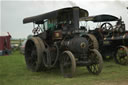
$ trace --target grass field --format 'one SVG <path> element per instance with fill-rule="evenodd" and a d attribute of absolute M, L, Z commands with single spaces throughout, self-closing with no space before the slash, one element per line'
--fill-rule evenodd
<path fill-rule="evenodd" d="M 0 85 L 128 85 L 128 66 L 124 66 L 116 64 L 115 63 L 114 61 L 106 62 L 104 62 L 104 66 L 103 70 L 101 74 L 97 76 L 90 73 L 89 73 L 85 67 L 79 67 L 76 69 L 76 73 L 74 77 L 72 78 L 63 78 L 63 76 L 61 74 L 59 69 L 54 69 L 49 71 L 43 72 L 32 72 L 27 69 L 25 63 L 24 58 L 25 57 L 18 52 L 16 52 L 8 56 L 0 56 Z"/>

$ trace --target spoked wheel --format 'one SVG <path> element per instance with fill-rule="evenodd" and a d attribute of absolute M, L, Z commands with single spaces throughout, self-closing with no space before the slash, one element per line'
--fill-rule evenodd
<path fill-rule="evenodd" d="M 94 49 L 99 49 L 99 46 L 98 41 L 94 35 L 92 34 L 87 34 L 86 37 L 89 43 L 89 48 Z"/>
<path fill-rule="evenodd" d="M 75 72 L 76 67 L 76 63 L 74 55 L 69 51 L 64 51 L 61 56 L 60 61 L 60 68 L 62 73 L 64 77 L 67 77 L 71 78 Z"/>
<path fill-rule="evenodd" d="M 97 51 L 99 50 L 93 49 L 91 50 L 90 51 L 89 59 L 91 60 L 91 63 L 92 61 L 91 65 L 87 66 L 88 71 L 92 73 L 97 75 L 102 71 L 103 65 L 103 60 L 101 54 Z"/>
<path fill-rule="evenodd" d="M 43 53 L 44 57 L 43 55 L 43 63 L 45 67 L 50 68 L 54 67 L 56 64 L 58 60 L 59 54 L 59 49 L 57 44 L 53 44 L 55 45 L 49 47 L 47 44 L 47 47 Z"/>
<path fill-rule="evenodd" d="M 44 45 L 42 41 L 39 37 L 32 37 L 32 38 L 27 40 L 25 47 L 25 58 L 28 69 L 29 69 L 35 72 L 40 71 L 43 69 L 43 64 L 42 59 L 44 47 Z"/>
<path fill-rule="evenodd" d="M 112 31 L 113 29 L 113 27 L 111 23 L 103 23 L 101 26 L 101 27 L 104 32 L 107 31 Z"/>
<path fill-rule="evenodd" d="M 128 48 L 124 46 L 120 46 L 116 49 L 114 57 L 116 63 L 123 65 L 128 65 Z"/>

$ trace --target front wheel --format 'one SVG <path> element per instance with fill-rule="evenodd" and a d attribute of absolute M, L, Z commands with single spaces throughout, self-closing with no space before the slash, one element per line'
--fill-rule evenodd
<path fill-rule="evenodd" d="M 64 51 L 60 57 L 60 68 L 62 73 L 64 77 L 68 77 L 71 78 L 75 72 L 76 67 L 76 63 L 74 55 L 69 51 Z"/>
<path fill-rule="evenodd" d="M 88 66 L 87 67 L 88 71 L 93 74 L 98 75 L 100 73 L 101 73 L 103 66 L 103 61 L 102 56 L 99 52 L 99 51 L 95 49 L 91 49 L 89 53 L 89 59 L 91 60 L 91 64 Z"/>

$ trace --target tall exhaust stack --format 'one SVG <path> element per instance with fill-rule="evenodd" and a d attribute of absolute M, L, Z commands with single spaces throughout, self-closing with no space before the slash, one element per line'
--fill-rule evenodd
<path fill-rule="evenodd" d="M 79 29 L 79 7 L 74 7 L 73 10 L 73 19 L 74 29 Z"/>

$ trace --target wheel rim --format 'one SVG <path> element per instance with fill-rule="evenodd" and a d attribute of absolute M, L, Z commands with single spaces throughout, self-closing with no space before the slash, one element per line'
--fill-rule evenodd
<path fill-rule="evenodd" d="M 64 52 L 61 57 L 60 64 L 61 71 L 64 77 L 72 77 L 75 71 L 76 65 L 75 59 L 72 53 L 68 51 L 66 52 Z"/>
<path fill-rule="evenodd" d="M 95 49 L 93 49 L 93 51 L 92 49 L 89 57 L 92 63 L 90 64 L 92 65 L 87 66 L 87 68 L 89 71 L 90 72 L 94 74 L 99 74 L 102 70 L 103 66 L 103 62 L 101 54 Z"/>
<path fill-rule="evenodd" d="M 117 63 L 123 65 L 127 65 L 128 63 L 128 49 L 124 46 L 120 46 L 122 47 L 117 48 L 115 58 L 117 59 L 115 59 Z"/>

